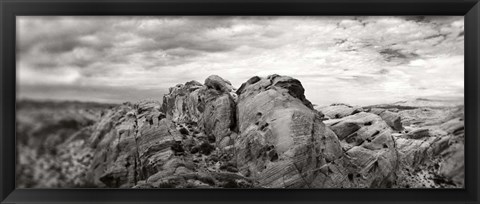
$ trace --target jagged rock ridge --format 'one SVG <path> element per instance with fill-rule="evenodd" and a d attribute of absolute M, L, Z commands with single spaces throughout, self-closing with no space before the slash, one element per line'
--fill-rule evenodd
<path fill-rule="evenodd" d="M 273 75 L 264 78 L 255 76 L 248 80 L 237 90 L 228 81 L 214 75 L 207 78 L 204 83 L 192 81 L 172 87 L 163 97 L 163 102 L 147 101 L 134 104 L 126 103 L 109 110 L 95 121 L 63 141 L 56 142 L 52 155 L 59 159 L 48 164 L 68 177 L 57 176 L 59 181 L 49 186 L 82 186 L 136 188 L 207 188 L 211 187 L 234 188 L 373 188 L 396 187 L 463 187 L 463 162 L 463 110 L 449 110 L 449 117 L 434 121 L 415 118 L 416 109 L 401 110 L 350 106 L 346 104 L 335 104 L 315 110 L 311 102 L 306 99 L 301 81 L 287 76 Z"/>

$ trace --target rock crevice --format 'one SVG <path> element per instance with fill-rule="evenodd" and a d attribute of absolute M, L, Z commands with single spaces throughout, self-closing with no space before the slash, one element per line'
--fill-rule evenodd
<path fill-rule="evenodd" d="M 236 90 L 229 81 L 213 74 L 202 83 L 193 81 L 171 87 L 161 103 L 153 101 L 145 101 L 133 104 L 127 103 L 112 108 L 64 141 L 57 141 L 53 153 L 66 164 L 52 162 L 54 167 L 63 172 L 70 172 L 70 177 L 58 179 L 66 185 L 125 188 L 206 188 L 210 187 L 235 188 L 375 188 L 402 187 L 463 187 L 464 166 L 456 162 L 463 158 L 464 131 L 462 109 L 448 109 L 450 116 L 437 120 L 416 118 L 415 109 L 404 110 L 370 107 L 357 107 L 344 104 L 335 104 L 314 109 L 312 103 L 305 98 L 305 90 L 299 80 L 287 76 L 273 75 L 264 78 L 256 76 L 249 79 Z M 421 176 L 413 174 L 421 172 Z"/>

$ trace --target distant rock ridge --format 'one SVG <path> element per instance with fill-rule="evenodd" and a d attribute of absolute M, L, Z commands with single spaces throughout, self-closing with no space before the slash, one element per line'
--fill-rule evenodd
<path fill-rule="evenodd" d="M 171 87 L 162 102 L 146 101 L 133 104 L 127 103 L 108 110 L 94 123 L 63 141 L 56 142 L 57 153 L 53 154 L 62 160 L 54 167 L 69 174 L 67 178 L 59 178 L 66 185 L 131 188 L 208 188 L 212 187 L 229 188 L 378 188 L 403 187 L 463 187 L 462 173 L 464 166 L 454 163 L 463 157 L 463 111 L 458 109 L 450 110 L 448 117 L 428 123 L 420 118 L 414 118 L 416 109 L 408 110 L 389 109 L 374 107 L 356 107 L 345 104 L 335 104 L 314 109 L 312 103 L 304 95 L 305 90 L 300 81 L 291 77 L 273 74 L 267 77 L 253 76 L 237 89 L 228 81 L 216 75 L 209 76 L 203 83 L 191 81 Z M 413 174 L 419 171 L 431 176 L 428 180 Z M 439 163 L 438 168 L 432 161 Z"/>
<path fill-rule="evenodd" d="M 415 108 L 422 107 L 452 107 L 459 106 L 464 104 L 463 99 L 464 98 L 443 98 L 439 99 L 435 98 L 415 98 L 417 99 L 410 100 L 400 101 L 390 104 L 385 104 L 383 105 L 390 106 L 394 105 L 398 106 L 411 107 L 417 107 Z M 375 105 L 378 106 L 383 106 L 381 105 Z"/>

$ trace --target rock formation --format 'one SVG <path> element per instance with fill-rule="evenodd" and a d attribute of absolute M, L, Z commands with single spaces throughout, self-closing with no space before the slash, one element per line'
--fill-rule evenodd
<path fill-rule="evenodd" d="M 464 181 L 463 146 L 464 142 L 463 109 L 448 109 L 446 117 L 434 120 L 412 111 L 385 108 L 355 107 L 344 104 L 334 104 L 316 109 L 304 94 L 305 90 L 299 80 L 286 76 L 272 75 L 265 78 L 256 76 L 249 79 L 236 90 L 229 81 L 214 75 L 207 78 L 204 83 L 193 81 L 171 87 L 161 103 L 153 101 L 145 101 L 133 104 L 127 103 L 102 110 L 101 114 L 69 129 L 64 126 L 58 127 L 66 136 L 59 138 L 57 132 L 44 134 L 43 138 L 50 142 L 47 153 L 39 152 L 34 148 L 38 143 L 33 144 L 21 143 L 23 149 L 18 173 L 23 181 L 33 177 L 31 183 L 20 183 L 27 187 L 97 187 L 128 188 L 375 188 L 402 187 L 463 187 Z M 38 158 L 39 164 L 48 168 L 36 169 L 26 167 L 33 158 Z M 42 134 L 25 131 L 19 135 Z M 51 178 L 39 177 L 43 173 Z"/>
<path fill-rule="evenodd" d="M 332 119 L 341 118 L 363 111 L 364 110 L 360 107 L 355 107 L 345 104 L 334 104 L 325 107 L 317 108 L 317 110 L 323 113 L 328 119 Z"/>

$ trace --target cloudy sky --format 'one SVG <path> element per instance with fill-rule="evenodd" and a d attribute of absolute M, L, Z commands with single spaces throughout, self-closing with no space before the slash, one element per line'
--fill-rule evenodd
<path fill-rule="evenodd" d="M 110 102 L 137 101 L 143 99 L 153 99 L 160 100 L 169 87 L 192 80 L 203 82 L 208 75 L 216 74 L 230 81 L 237 88 L 253 75 L 264 76 L 275 74 L 288 75 L 299 79 L 305 88 L 307 98 L 315 104 L 322 105 L 338 102 L 360 105 L 384 103 L 417 98 L 463 98 L 464 86 L 464 17 L 196 17 L 33 17 L 17 17 L 17 84 L 19 98 Z"/>

